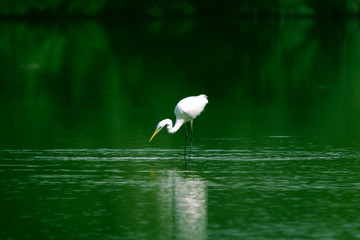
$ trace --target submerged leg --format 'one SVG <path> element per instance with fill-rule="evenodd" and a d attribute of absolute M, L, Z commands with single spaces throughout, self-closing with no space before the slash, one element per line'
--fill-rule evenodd
<path fill-rule="evenodd" d="M 190 150 L 188 156 L 190 160 L 190 156 L 191 152 L 194 139 L 193 128 L 193 122 L 192 119 L 190 123 L 191 125 L 191 135 Z"/>
<path fill-rule="evenodd" d="M 184 124 L 185 128 L 185 141 L 184 154 L 184 158 L 186 162 L 186 153 L 187 143 L 188 135 L 187 130 L 186 123 Z"/>

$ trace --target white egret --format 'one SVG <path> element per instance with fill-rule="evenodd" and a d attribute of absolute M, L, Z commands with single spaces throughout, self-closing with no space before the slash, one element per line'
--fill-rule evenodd
<path fill-rule="evenodd" d="M 185 126 L 185 135 L 186 133 L 185 144 L 184 157 L 186 160 L 186 151 L 188 135 L 186 125 L 187 122 L 190 122 L 191 130 L 191 141 L 190 146 L 189 157 L 190 159 L 190 155 L 192 146 L 194 138 L 193 133 L 193 120 L 198 116 L 199 116 L 204 109 L 207 103 L 208 103 L 207 96 L 203 94 L 197 96 L 192 96 L 182 99 L 176 106 L 174 112 L 176 116 L 176 121 L 174 127 L 171 119 L 165 119 L 159 122 L 154 133 L 151 137 L 149 143 L 161 129 L 165 126 L 167 126 L 167 131 L 172 134 L 178 131 L 180 127 L 184 124 Z"/>

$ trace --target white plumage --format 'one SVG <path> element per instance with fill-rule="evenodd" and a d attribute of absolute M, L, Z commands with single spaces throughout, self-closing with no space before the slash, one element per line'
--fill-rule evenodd
<path fill-rule="evenodd" d="M 207 96 L 203 94 L 198 96 L 193 96 L 182 99 L 176 106 L 174 112 L 177 118 L 182 117 L 186 119 L 186 122 L 194 119 L 201 114 L 205 107 L 208 102 L 207 97 Z"/>

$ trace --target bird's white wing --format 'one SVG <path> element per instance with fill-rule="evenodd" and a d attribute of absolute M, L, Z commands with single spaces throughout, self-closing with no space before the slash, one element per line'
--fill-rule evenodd
<path fill-rule="evenodd" d="M 208 102 L 206 98 L 201 95 L 199 96 L 188 97 L 183 99 L 176 105 L 174 113 L 178 117 L 184 118 L 187 121 L 194 119 L 201 114 L 205 107 Z"/>

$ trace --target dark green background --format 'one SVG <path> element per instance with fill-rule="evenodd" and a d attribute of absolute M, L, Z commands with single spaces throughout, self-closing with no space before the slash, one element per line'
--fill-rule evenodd
<path fill-rule="evenodd" d="M 326 23 L 309 20 L 279 21 L 263 21 L 241 20 L 224 24 L 188 20 L 176 22 L 148 21 L 122 25 L 118 23 L 111 24 L 92 21 L 46 23 L 4 22 L 0 24 L 1 43 L 0 78 L 0 142 L 2 148 L 53 148 L 106 147 L 117 148 L 142 146 L 146 144 L 158 121 L 165 118 L 174 118 L 173 110 L 177 102 L 185 96 L 207 94 L 209 98 L 209 103 L 204 113 L 195 122 L 195 135 L 204 138 L 285 135 L 304 135 L 312 138 L 320 136 L 327 141 L 345 144 L 358 141 L 360 129 L 360 74 L 357 64 L 360 60 L 359 25 L 356 20 L 338 23 L 332 20 Z M 157 140 L 182 142 L 183 132 L 172 136 L 162 133 Z"/>
<path fill-rule="evenodd" d="M 41 1 L 33 0 L 23 1 L 1 0 L 0 15 L 5 17 L 14 16 L 44 16 L 52 18 L 57 17 L 77 17 L 81 16 L 86 17 L 125 17 L 129 16 L 159 18 L 174 18 L 209 17 L 217 19 L 226 18 L 230 16 L 235 17 L 241 16 L 250 17 L 274 16 L 279 17 L 314 17 L 335 16 L 339 17 L 346 16 L 358 16 L 360 3 L 359 0 L 346 0 L 342 1 L 338 0 L 318 0 L 314 1 L 310 0 L 290 0 L 286 1 L 280 0 L 242 0 L 238 1 L 232 0 L 224 1 L 208 0 L 210 1 L 188 0 L 176 0 L 172 1 L 160 0 L 154 1 L 142 0 L 134 1 L 128 0 L 124 1 L 112 0 L 94 0 L 90 1 L 78 0 L 57 0 Z"/>

